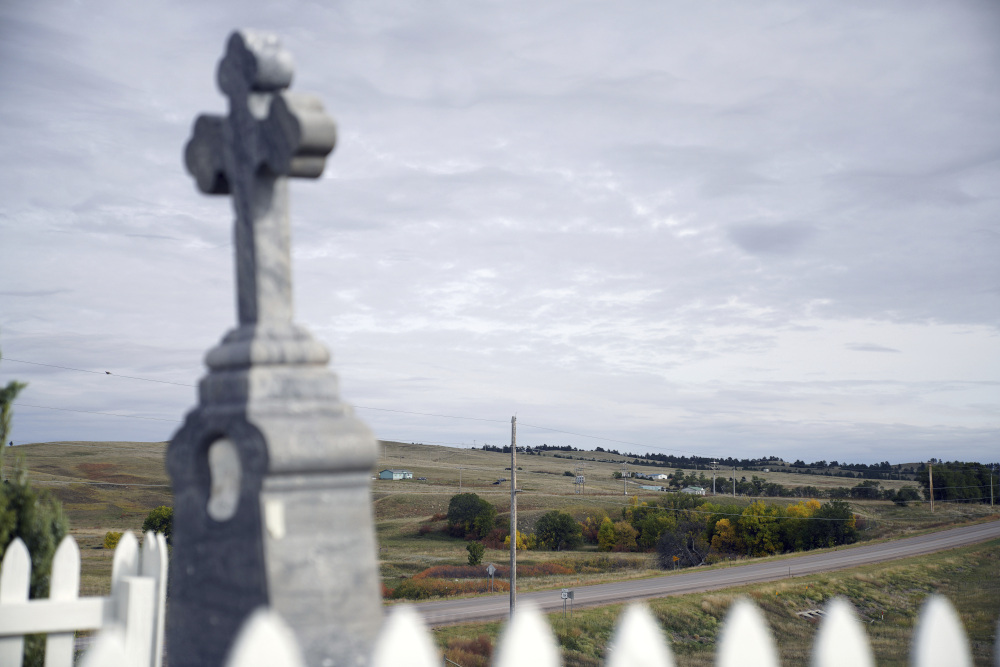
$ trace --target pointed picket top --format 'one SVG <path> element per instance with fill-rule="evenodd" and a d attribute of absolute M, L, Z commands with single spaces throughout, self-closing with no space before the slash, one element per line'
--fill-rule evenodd
<path fill-rule="evenodd" d="M 647 606 L 638 602 L 628 606 L 619 619 L 608 649 L 607 667 L 674 667 L 675 663 L 669 643 Z"/>
<path fill-rule="evenodd" d="M 864 628 L 858 619 L 851 604 L 844 597 L 835 597 L 827 606 L 825 615 L 813 644 L 811 663 L 812 667 L 874 667 L 875 661 Z"/>
<path fill-rule="evenodd" d="M 72 536 L 67 535 L 63 538 L 53 557 L 50 584 L 49 598 L 55 600 L 71 600 L 79 597 L 81 557 L 78 545 Z"/>
<path fill-rule="evenodd" d="M 442 661 L 422 618 L 412 606 L 404 604 L 394 608 L 384 623 L 376 640 L 371 667 L 438 667 Z"/>
<path fill-rule="evenodd" d="M 8 544 L 0 571 L 0 602 L 27 601 L 30 584 L 31 565 L 29 553 L 26 546 L 19 536 Z"/>
<path fill-rule="evenodd" d="M 164 642 L 165 628 L 165 605 L 168 570 L 168 550 L 163 534 L 147 531 L 144 537 L 140 562 L 141 575 L 150 577 L 154 579 L 156 590 L 156 606 L 154 610 L 154 628 L 153 647 L 154 662 L 152 667 L 160 667 L 162 663 L 162 647 Z"/>
<path fill-rule="evenodd" d="M 30 585 L 31 565 L 29 553 L 24 543 L 19 537 L 15 537 L 13 541 L 8 544 L 0 571 L 0 604 L 23 602 L 28 600 Z M 0 638 L 0 665 L 21 664 L 24 642 L 24 636 Z"/>
<path fill-rule="evenodd" d="M 745 599 L 739 599 L 733 604 L 725 618 L 719 643 L 716 666 L 721 667 L 779 667 L 779 660 L 771 632 L 760 610 L 751 602 Z"/>
<path fill-rule="evenodd" d="M 112 567 L 111 593 L 114 597 L 121 580 L 126 577 L 139 575 L 139 549 L 137 537 L 130 531 L 126 531 L 120 539 L 114 553 Z"/>
<path fill-rule="evenodd" d="M 52 562 L 49 597 L 52 601 L 71 601 L 79 598 L 81 561 L 79 548 L 73 537 L 66 535 L 60 543 L 54 555 Z M 74 650 L 74 632 L 69 632 L 49 633 L 46 641 L 45 656 L 45 667 L 72 667 Z"/>
<path fill-rule="evenodd" d="M 559 667 L 561 659 L 559 647 L 547 621 L 534 605 L 522 602 L 500 638 L 497 653 L 493 663 L 494 667 L 523 667 L 528 664 L 534 667 Z"/>
<path fill-rule="evenodd" d="M 84 654 L 78 667 L 129 667 L 126 656 L 124 633 L 120 627 L 114 626 L 99 632 L 93 644 Z"/>
<path fill-rule="evenodd" d="M 297 639 L 278 613 L 267 607 L 258 607 L 242 626 L 229 653 L 224 667 L 306 667 Z"/>
<path fill-rule="evenodd" d="M 952 667 L 971 667 L 972 663 L 969 643 L 961 622 L 951 603 L 945 597 L 938 595 L 931 595 L 924 604 L 919 616 L 911 648 L 910 664 L 914 667 L 929 667 L 941 665 L 948 665 Z"/>

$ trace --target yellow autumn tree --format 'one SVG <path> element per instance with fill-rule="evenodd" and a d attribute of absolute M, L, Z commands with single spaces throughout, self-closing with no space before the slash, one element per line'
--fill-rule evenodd
<path fill-rule="evenodd" d="M 739 554 L 743 552 L 744 546 L 737 533 L 737 526 L 727 518 L 723 518 L 715 523 L 715 533 L 712 538 L 711 543 L 712 548 L 717 552 L 722 553 Z"/>

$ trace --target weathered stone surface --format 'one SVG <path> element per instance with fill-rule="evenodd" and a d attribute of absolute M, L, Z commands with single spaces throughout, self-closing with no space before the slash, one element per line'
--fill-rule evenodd
<path fill-rule="evenodd" d="M 236 215 L 235 232 L 239 324 L 205 358 L 210 371 L 199 383 L 199 402 L 171 442 L 166 459 L 176 496 L 167 629 L 171 666 L 221 666 L 241 624 L 259 605 L 270 604 L 290 625 L 309 665 L 364 665 L 380 623 L 381 608 L 370 494 L 370 473 L 377 456 L 373 435 L 340 400 L 336 378 L 327 368 L 329 353 L 302 328 L 293 324 L 287 177 L 318 177 L 335 142 L 335 127 L 316 98 L 286 92 L 293 73 L 291 59 L 273 36 L 243 31 L 232 34 L 218 70 L 218 84 L 229 98 L 230 115 L 198 117 L 184 159 L 202 193 L 231 194 Z"/>

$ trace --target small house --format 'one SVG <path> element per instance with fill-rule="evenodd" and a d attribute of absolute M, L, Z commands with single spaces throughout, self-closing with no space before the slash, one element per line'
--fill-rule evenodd
<path fill-rule="evenodd" d="M 380 471 L 379 478 L 383 480 L 390 480 L 397 481 L 395 480 L 413 479 L 413 474 L 411 471 L 399 469 L 387 469 Z"/>
<path fill-rule="evenodd" d="M 695 486 L 689 486 L 681 490 L 681 492 L 693 495 L 698 495 L 705 496 L 705 490 L 703 487 Z"/>

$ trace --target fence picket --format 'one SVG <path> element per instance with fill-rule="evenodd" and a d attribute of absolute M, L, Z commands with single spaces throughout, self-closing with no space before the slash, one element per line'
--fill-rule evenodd
<path fill-rule="evenodd" d="M 811 666 L 816 667 L 874 667 L 875 662 L 865 630 L 859 621 L 851 604 L 843 597 L 836 597 L 827 606 L 826 613 L 813 644 Z"/>
<path fill-rule="evenodd" d="M 112 626 L 100 631 L 96 637 L 94 642 L 84 655 L 79 667 L 132 667 L 127 661 L 124 635 L 120 627 Z"/>
<path fill-rule="evenodd" d="M 79 549 L 75 540 L 67 535 L 61 542 L 53 557 L 51 574 L 49 599 L 55 601 L 72 601 L 79 598 L 81 562 Z M 73 647 L 74 631 L 64 633 L 52 633 L 47 636 L 45 655 L 45 667 L 73 667 Z"/>
<path fill-rule="evenodd" d="M 384 623 L 376 640 L 371 667 L 437 667 L 441 662 L 438 651 L 422 618 L 410 605 L 401 605 L 394 608 Z"/>
<path fill-rule="evenodd" d="M 910 663 L 914 667 L 929 667 L 948 664 L 952 667 L 971 667 L 972 663 L 970 647 L 960 619 L 949 601 L 941 595 L 932 595 L 925 602 L 919 616 L 911 648 Z"/>
<path fill-rule="evenodd" d="M 290 629 L 277 613 L 266 607 L 261 607 L 254 611 L 241 628 L 225 663 L 226 667 L 305 667 L 305 663 L 301 654 L 297 640 Z"/>
<path fill-rule="evenodd" d="M 30 586 L 31 567 L 30 556 L 24 542 L 17 536 L 7 547 L 0 572 L 0 605 L 12 603 L 27 602 Z M 23 657 L 24 641 L 23 636 L 0 638 L 0 665 L 20 665 Z"/>
<path fill-rule="evenodd" d="M 994 657 L 995 655 L 995 667 L 1000 667 L 1000 619 L 998 619 L 997 628 L 995 634 Z"/>
<path fill-rule="evenodd" d="M 152 645 L 152 663 L 149 667 L 162 667 L 162 652 L 164 640 L 165 608 L 168 562 L 168 552 L 164 535 L 149 531 L 145 534 L 140 561 L 140 575 L 153 578 L 156 594 L 156 600 L 153 611 L 154 616 L 153 620 L 154 634 Z"/>
<path fill-rule="evenodd" d="M 527 603 L 523 603 L 516 611 L 500 638 L 498 649 L 494 661 L 494 667 L 523 667 L 528 664 L 534 667 L 559 667 L 561 658 L 558 645 L 548 623 L 535 606 Z"/>
<path fill-rule="evenodd" d="M 139 554 L 137 537 L 130 531 L 126 531 L 120 539 L 113 555 L 112 569 L 111 596 L 115 598 L 121 581 L 126 577 L 139 575 Z"/>
<path fill-rule="evenodd" d="M 670 646 L 655 619 L 645 605 L 636 603 L 629 606 L 620 617 L 608 649 L 607 667 L 674 667 L 675 663 Z"/>
<path fill-rule="evenodd" d="M 779 662 L 772 635 L 762 614 L 754 604 L 745 599 L 739 599 L 731 607 L 724 620 L 716 661 L 717 667 L 779 667 Z"/>

